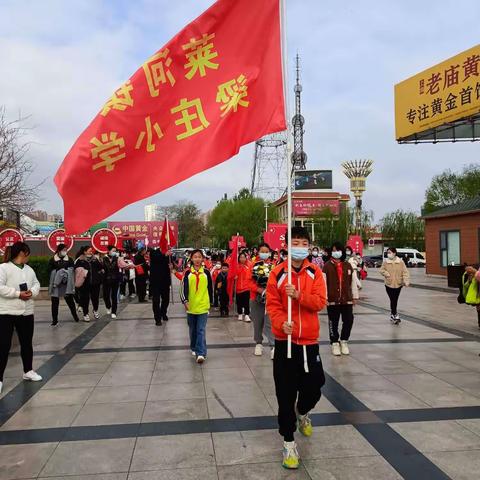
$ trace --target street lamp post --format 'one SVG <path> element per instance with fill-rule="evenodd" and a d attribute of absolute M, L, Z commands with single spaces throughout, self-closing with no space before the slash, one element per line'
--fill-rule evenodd
<path fill-rule="evenodd" d="M 357 234 L 361 234 L 362 220 L 362 196 L 366 189 L 366 178 L 370 175 L 373 170 L 373 160 L 355 160 L 342 163 L 343 171 L 344 173 L 350 181 L 350 189 L 354 196 L 356 201 L 355 204 L 355 229 Z"/>
<path fill-rule="evenodd" d="M 269 206 L 266 202 L 265 207 L 265 232 L 269 231 L 268 230 L 268 208 Z"/>

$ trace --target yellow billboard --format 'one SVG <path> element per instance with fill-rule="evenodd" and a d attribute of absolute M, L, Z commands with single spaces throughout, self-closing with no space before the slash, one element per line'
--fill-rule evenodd
<path fill-rule="evenodd" d="M 415 134 L 480 113 L 480 44 L 470 49 L 395 85 L 395 109 L 396 139 L 400 140 Z"/>

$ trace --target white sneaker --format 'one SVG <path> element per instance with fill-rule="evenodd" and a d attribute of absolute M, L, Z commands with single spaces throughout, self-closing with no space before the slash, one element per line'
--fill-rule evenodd
<path fill-rule="evenodd" d="M 270 357 L 273 362 L 274 359 L 275 347 L 272 347 L 271 350 Z"/>
<path fill-rule="evenodd" d="M 332 354 L 335 356 L 340 356 L 341 354 L 340 344 L 337 342 L 331 345 L 332 350 Z"/>
<path fill-rule="evenodd" d="M 283 455 L 283 461 L 282 466 L 287 469 L 299 469 L 299 463 L 300 457 L 298 453 L 297 447 L 295 441 L 291 442 L 284 442 Z"/>
<path fill-rule="evenodd" d="M 124 300 L 126 298 L 125 295 L 120 295 L 120 301 Z"/>
<path fill-rule="evenodd" d="M 243 316 L 244 315 L 240 314 L 238 316 L 238 321 L 243 321 Z"/>
<path fill-rule="evenodd" d="M 0 395 L 2 392 L 3 384 L 4 383 L 0 381 Z"/>
<path fill-rule="evenodd" d="M 82 308 L 79 304 L 77 307 L 77 313 L 81 313 L 82 312 Z"/>
<path fill-rule="evenodd" d="M 113 312 L 112 311 L 111 309 L 107 309 L 106 311 L 107 315 L 109 315 Z"/>
<path fill-rule="evenodd" d="M 28 372 L 23 374 L 23 380 L 27 380 L 36 382 L 42 380 L 42 377 L 34 371 L 32 370 Z"/>
<path fill-rule="evenodd" d="M 83 321 L 86 322 L 90 322 L 90 318 L 88 314 L 84 316 Z"/>
<path fill-rule="evenodd" d="M 205 360 L 205 357 L 200 355 L 199 355 L 196 360 L 197 363 L 199 364 L 203 364 Z"/>
<path fill-rule="evenodd" d="M 113 313 L 112 312 L 111 317 L 112 319 L 116 319 L 117 317 L 117 315 Z"/>
<path fill-rule="evenodd" d="M 340 341 L 340 344 L 341 354 L 345 355 L 349 355 L 350 353 L 348 345 L 348 341 Z"/>
<path fill-rule="evenodd" d="M 245 315 L 244 321 L 247 323 L 251 323 L 251 317 L 250 319 L 249 315 Z"/>
<path fill-rule="evenodd" d="M 196 355 L 197 354 L 193 351 L 191 351 L 191 354 L 194 358 Z"/>
<path fill-rule="evenodd" d="M 99 319 L 100 317 L 99 313 L 97 312 L 99 311 L 94 311 L 93 314 L 95 319 Z"/>
<path fill-rule="evenodd" d="M 131 294 L 130 297 L 131 298 L 133 299 L 136 298 L 136 294 Z"/>
<path fill-rule="evenodd" d="M 256 344 L 254 354 L 256 356 L 262 356 L 263 352 L 263 348 L 262 344 Z"/>

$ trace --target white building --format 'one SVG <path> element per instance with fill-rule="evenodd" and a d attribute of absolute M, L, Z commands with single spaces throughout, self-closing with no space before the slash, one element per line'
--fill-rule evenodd
<path fill-rule="evenodd" d="M 145 221 L 160 221 L 160 210 L 158 205 L 156 204 L 148 204 L 150 205 L 145 205 L 144 210 Z"/>

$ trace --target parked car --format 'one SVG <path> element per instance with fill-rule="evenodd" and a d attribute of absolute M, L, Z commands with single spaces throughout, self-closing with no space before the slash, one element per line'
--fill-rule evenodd
<path fill-rule="evenodd" d="M 425 267 L 426 261 L 424 255 L 415 249 L 407 248 L 397 248 L 397 255 L 404 260 L 407 267 Z M 387 256 L 387 248 L 385 248 L 383 257 L 386 258 Z"/>
<path fill-rule="evenodd" d="M 378 268 L 382 265 L 383 261 L 383 259 L 382 255 L 375 255 L 373 256 L 364 256 L 363 259 L 367 268 Z"/>

